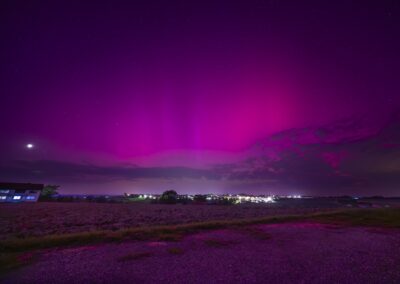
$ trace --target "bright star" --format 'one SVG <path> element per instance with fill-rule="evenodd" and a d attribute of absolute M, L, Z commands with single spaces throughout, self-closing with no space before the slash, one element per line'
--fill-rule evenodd
<path fill-rule="evenodd" d="M 26 148 L 31 149 L 35 146 L 32 144 L 28 144 L 27 143 Z"/>

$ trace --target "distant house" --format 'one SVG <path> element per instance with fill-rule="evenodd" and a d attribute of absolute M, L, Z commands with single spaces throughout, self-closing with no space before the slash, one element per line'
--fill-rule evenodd
<path fill-rule="evenodd" d="M 0 183 L 0 202 L 35 202 L 37 201 L 44 186 L 43 184 L 18 183 Z"/>

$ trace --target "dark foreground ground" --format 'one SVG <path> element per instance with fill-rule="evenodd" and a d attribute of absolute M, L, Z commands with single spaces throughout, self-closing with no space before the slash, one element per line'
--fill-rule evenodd
<path fill-rule="evenodd" d="M 0 239 L 13 238 L 22 238 L 55 234 L 77 233 L 100 230 L 118 230 L 126 228 L 143 227 L 154 225 L 165 225 L 182 224 L 215 220 L 245 219 L 268 216 L 297 215 L 333 210 L 340 208 L 345 208 L 345 203 L 339 203 L 335 198 L 319 200 L 295 200 L 281 201 L 271 204 L 246 204 L 230 206 L 216 205 L 186 205 L 178 204 L 172 205 L 137 203 L 117 204 L 80 202 L 75 203 L 41 202 L 30 204 L 23 203 L 15 204 L 0 203 Z"/>
<path fill-rule="evenodd" d="M 129 241 L 61 249 L 50 249 L 39 253 L 32 264 L 6 274 L 3 279 L 3 283 L 400 283 L 400 229 L 393 228 L 359 227 L 330 225 L 304 221 L 279 224 L 256 225 L 237 228 L 199 232 L 185 237 L 181 240 L 172 242 L 158 241 Z"/>

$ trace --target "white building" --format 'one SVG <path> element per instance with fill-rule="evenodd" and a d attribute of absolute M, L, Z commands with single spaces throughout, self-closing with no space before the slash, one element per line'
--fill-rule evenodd
<path fill-rule="evenodd" d="M 43 184 L 18 183 L 0 183 L 0 202 L 34 202 L 38 201 L 38 199 L 43 188 Z"/>

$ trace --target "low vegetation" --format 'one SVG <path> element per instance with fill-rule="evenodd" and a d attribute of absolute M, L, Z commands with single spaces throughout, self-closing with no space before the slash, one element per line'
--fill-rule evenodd
<path fill-rule="evenodd" d="M 161 233 L 156 236 L 156 239 L 159 241 L 166 241 L 175 242 L 180 241 L 183 237 L 183 235 L 182 234 L 178 232 L 178 233 L 171 232 L 167 232 L 165 233 Z"/>
<path fill-rule="evenodd" d="M 176 247 L 172 247 L 167 249 L 168 253 L 172 254 L 173 255 L 181 255 L 185 252 L 184 251 L 182 248 Z"/>
<path fill-rule="evenodd" d="M 242 227 L 237 229 L 251 236 L 256 239 L 261 240 L 269 240 L 271 239 L 271 235 L 264 231 L 258 228 L 254 227 Z"/>
<path fill-rule="evenodd" d="M 303 220 L 344 225 L 373 226 L 400 228 L 400 208 L 392 208 L 390 209 L 362 209 L 304 215 L 281 216 L 260 218 L 245 219 L 222 221 L 218 221 L 200 222 L 180 225 L 160 226 L 152 226 L 148 227 L 124 229 L 116 231 L 95 231 L 72 234 L 54 235 L 50 235 L 42 237 L 33 237 L 18 239 L 18 238 L 0 241 L 0 252 L 16 252 L 55 247 L 81 245 L 93 243 L 132 240 L 150 240 L 177 241 L 185 235 L 205 230 L 228 228 L 235 228 L 258 224 L 286 222 Z M 253 231 L 259 237 L 261 233 Z"/>
<path fill-rule="evenodd" d="M 263 231 L 252 225 L 273 223 L 294 222 L 300 221 L 315 222 L 348 226 L 375 226 L 389 228 L 400 228 L 400 208 L 385 208 L 383 209 L 351 209 L 333 212 L 313 213 L 314 214 L 279 216 L 218 221 L 196 222 L 187 224 L 160 226 L 152 226 L 136 228 L 128 228 L 115 231 L 109 230 L 102 230 L 69 234 L 56 234 L 39 237 L 16 238 L 4 240 L 0 240 L 0 274 L 4 273 L 12 269 L 33 262 L 35 250 L 58 247 L 79 246 L 89 244 L 105 242 L 118 242 L 130 240 L 178 241 L 185 235 L 207 230 L 220 229 L 239 229 L 259 239 L 264 240 L 270 239 L 270 235 Z M 129 254 L 120 258 L 119 261 L 126 261 L 144 258 L 152 255 L 144 252 L 145 253 Z M 232 244 L 225 241 L 213 239 L 205 240 L 205 244 L 212 247 L 222 247 Z M 177 248 L 168 248 L 169 254 L 181 254 L 184 252 Z"/>
<path fill-rule="evenodd" d="M 153 253 L 149 252 L 139 252 L 137 253 L 131 253 L 123 256 L 119 258 L 118 259 L 119 262 L 124 262 L 129 261 L 138 260 L 146 258 L 153 256 Z"/>
<path fill-rule="evenodd" d="M 341 211 L 333 213 L 317 214 L 309 218 L 315 221 L 326 223 L 330 223 L 340 225 L 363 226 L 374 226 L 394 228 L 400 228 L 400 208 L 387 208 L 383 209 L 375 209 L 353 210 L 349 210 Z"/>
<path fill-rule="evenodd" d="M 235 242 L 226 240 L 216 239 L 207 239 L 203 241 L 207 246 L 212 247 L 220 248 L 225 247 L 231 246 L 231 245 L 235 244 Z"/>
<path fill-rule="evenodd" d="M 30 252 L 26 253 L 19 252 L 19 253 L 14 252 L 12 253 L 0 253 L 0 275 L 8 272 L 19 267 L 31 264 L 34 260 L 35 259 L 35 255 L 34 254 Z"/>
<path fill-rule="evenodd" d="M 85 202 L 81 203 L 77 202 L 68 203 L 56 202 L 40 202 L 33 204 L 0 204 L 0 239 L 41 237 L 47 235 L 59 235 L 81 233 L 92 231 L 116 231 L 136 227 L 160 226 L 206 222 L 213 220 L 227 221 L 234 219 L 251 219 L 263 217 L 283 215 L 301 215 L 338 209 L 327 205 L 337 206 L 330 203 L 325 206 L 317 202 L 307 200 L 300 204 L 293 204 L 294 208 L 284 202 L 265 205 L 246 204 L 231 206 L 215 205 L 151 204 L 136 203 L 124 204 L 97 203 Z"/>

